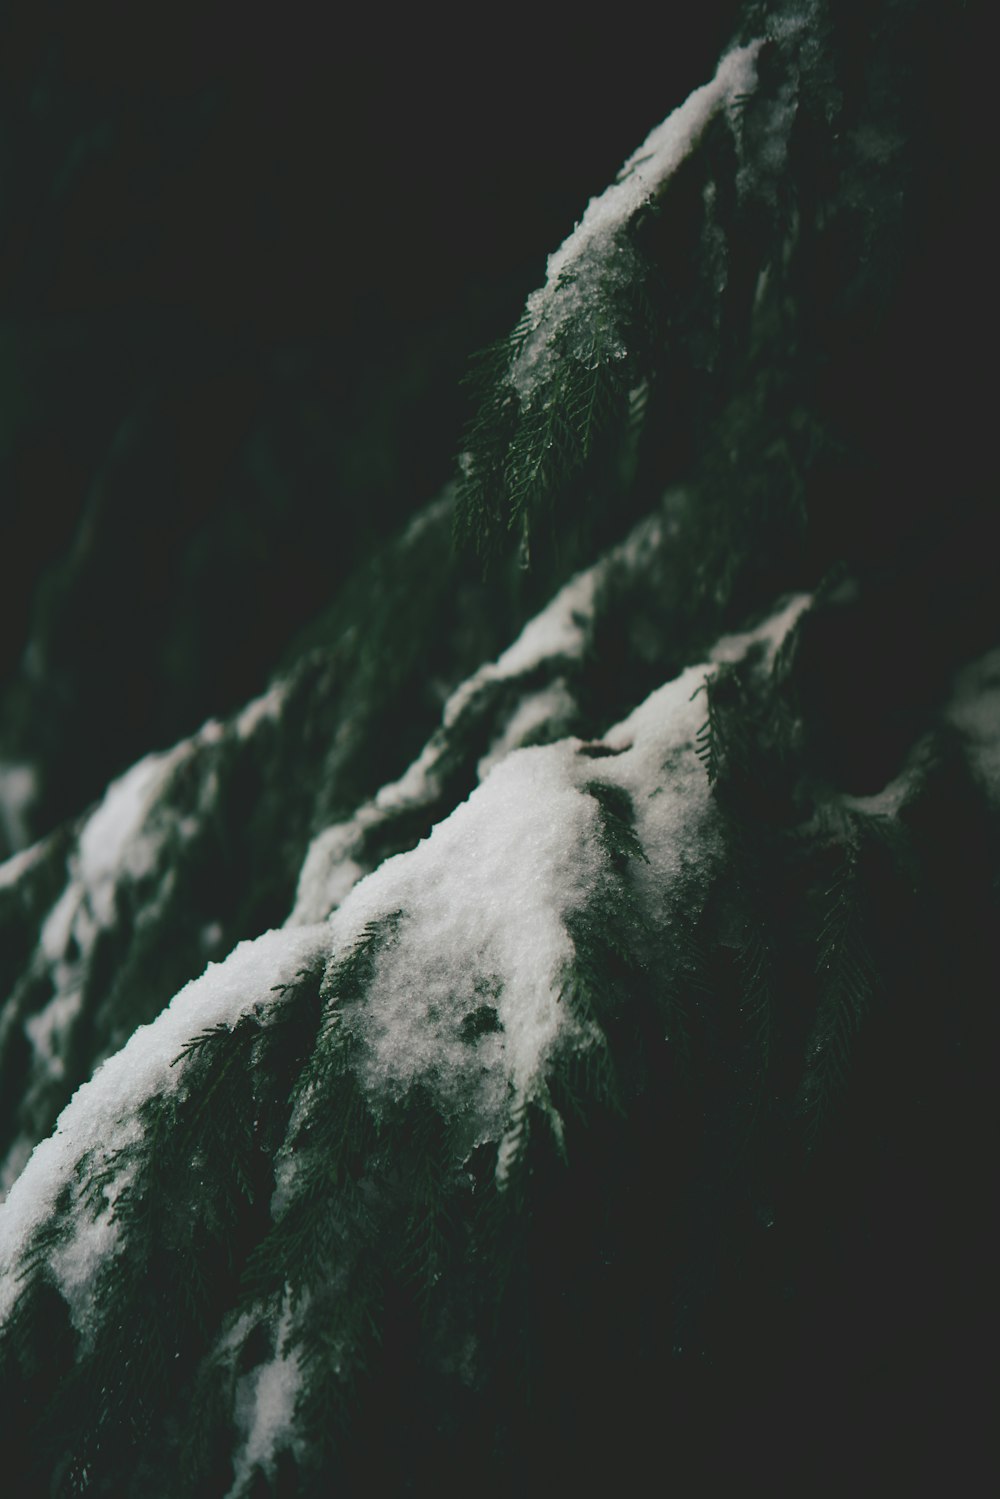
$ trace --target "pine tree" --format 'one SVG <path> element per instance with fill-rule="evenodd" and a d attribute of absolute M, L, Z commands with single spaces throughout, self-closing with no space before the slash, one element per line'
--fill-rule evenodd
<path fill-rule="evenodd" d="M 650 1462 L 684 1493 L 747 1479 L 796 1495 L 886 1486 L 973 1470 L 974 1340 L 965 1330 L 979 1291 L 988 960 L 998 884 L 997 617 L 978 434 L 968 435 L 949 365 L 962 337 L 934 301 L 964 262 L 953 241 L 971 225 L 945 191 L 967 124 L 959 106 L 975 30 L 965 8 L 945 26 L 927 3 L 885 0 L 860 19 L 845 4 L 749 3 L 715 74 L 667 116 L 584 213 L 511 333 L 473 364 L 470 419 L 453 484 L 341 592 L 330 616 L 259 700 L 125 772 L 87 814 L 0 866 L 2 946 L 0 1391 L 6 1475 L 14 1494 L 257 1495 L 637 1487 Z"/>

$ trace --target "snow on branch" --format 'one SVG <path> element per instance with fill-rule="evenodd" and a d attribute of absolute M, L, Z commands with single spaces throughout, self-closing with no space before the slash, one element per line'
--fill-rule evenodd
<path fill-rule="evenodd" d="M 573 232 L 548 259 L 545 285 L 527 299 L 524 330 L 508 376 L 524 406 L 530 406 L 549 379 L 557 347 L 563 356 L 585 360 L 588 352 L 584 345 L 591 314 L 608 298 L 610 289 L 626 289 L 635 285 L 636 263 L 621 240 L 622 231 L 639 209 L 660 195 L 679 166 L 695 148 L 708 125 L 717 114 L 729 112 L 753 89 L 756 79 L 755 62 L 762 43 L 734 49 L 722 59 L 712 80 L 695 91 L 654 129 L 620 169 L 616 182 L 591 201 Z M 617 335 L 607 341 L 602 358 L 625 358 L 628 347 Z M 575 340 L 564 346 L 565 334 L 575 326 Z"/>
<path fill-rule="evenodd" d="M 566 1131 L 556 1085 L 575 1056 L 603 1098 L 613 1071 L 611 1032 L 656 977 L 647 971 L 647 943 L 670 944 L 670 913 L 679 898 L 696 910 L 724 853 L 716 809 L 696 751 L 703 665 L 660 688 L 596 744 L 575 738 L 513 751 L 414 849 L 390 858 L 357 884 L 328 922 L 269 932 L 210 967 L 81 1087 L 0 1206 L 0 1321 L 17 1337 L 43 1282 L 63 1300 L 78 1338 L 76 1361 L 81 1376 L 125 1336 L 117 1385 L 102 1385 L 91 1421 L 99 1443 L 118 1430 L 137 1378 L 127 1332 L 104 1321 L 111 1285 L 134 1285 L 137 1298 L 168 1238 L 173 1273 L 194 1287 L 192 1316 L 214 1318 L 214 1344 L 198 1353 L 231 1391 L 233 1428 L 244 1432 L 245 1457 L 267 1468 L 276 1445 L 292 1443 L 305 1415 L 295 1392 L 311 1359 L 337 1380 L 364 1356 L 356 1278 L 373 1246 L 395 1242 L 433 1286 L 471 1158 L 492 1151 L 497 1191 L 516 1179 L 539 1127 L 561 1152 Z M 243 1284 L 211 1280 L 212 1240 L 270 1194 L 270 1213 L 255 1218 L 257 1243 L 244 1261 Z M 133 1334 L 189 1360 L 192 1328 L 173 1304 L 167 1321 Z M 210 1183 L 214 1206 L 203 1220 L 171 1217 L 170 1203 L 189 1192 L 192 1171 Z M 271 1350 L 251 1378 L 236 1374 L 233 1350 L 261 1326 Z M 770 622 L 747 637 L 749 648 L 773 642 Z M 276 1153 L 262 1156 L 260 1130 L 271 1131 Z M 369 1183 L 363 1206 L 355 1194 L 359 1171 Z M 329 1330 L 322 1349 L 311 1344 L 320 1325 Z M 141 1317 L 159 1315 L 147 1295 Z M 416 1148 L 412 1174 L 399 1169 Z"/>

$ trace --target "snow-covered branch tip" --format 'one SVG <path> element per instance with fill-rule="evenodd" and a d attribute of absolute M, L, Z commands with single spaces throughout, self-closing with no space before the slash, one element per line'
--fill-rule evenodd
<path fill-rule="evenodd" d="M 459 536 L 470 537 L 487 553 L 502 533 L 517 528 L 528 556 L 532 526 L 537 514 L 591 458 L 606 436 L 620 427 L 622 440 L 633 436 L 638 393 L 645 390 L 647 356 L 663 335 L 648 294 L 650 269 L 632 231 L 643 210 L 659 199 L 682 163 L 694 152 L 712 120 L 722 114 L 738 132 L 740 111 L 754 88 L 760 41 L 728 52 L 713 77 L 663 120 L 622 166 L 615 183 L 591 200 L 576 228 L 548 259 L 545 285 L 531 294 L 515 331 L 480 359 L 470 379 L 481 400 L 460 459 L 460 502 L 456 519 Z"/>

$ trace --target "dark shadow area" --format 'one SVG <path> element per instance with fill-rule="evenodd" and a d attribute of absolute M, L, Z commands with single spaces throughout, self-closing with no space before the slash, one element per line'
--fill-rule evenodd
<path fill-rule="evenodd" d="M 668 50 L 633 47 L 610 69 L 603 23 L 521 25 L 504 13 L 478 17 L 463 42 L 443 20 L 423 12 L 337 14 L 318 4 L 287 11 L 222 4 L 74 5 L 16 0 L 0 16 L 0 481 L 5 586 L 0 593 L 0 760 L 36 767 L 35 797 L 24 804 L 19 843 L 77 812 L 123 767 L 261 691 L 291 636 L 332 600 L 351 567 L 449 478 L 466 411 L 460 381 L 472 351 L 504 331 L 590 196 L 601 191 L 635 143 L 713 67 L 736 13 L 733 3 L 684 17 L 682 39 Z"/>

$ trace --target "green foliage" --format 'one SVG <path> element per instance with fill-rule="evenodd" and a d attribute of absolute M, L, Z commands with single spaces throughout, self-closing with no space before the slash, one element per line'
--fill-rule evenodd
<path fill-rule="evenodd" d="M 630 864 L 647 858 L 635 831 L 631 798 L 621 787 L 594 779 L 583 788 L 595 801 L 598 815 L 597 836 L 607 861 L 605 875 L 585 907 L 567 917 L 567 925 L 575 952 L 563 980 L 562 997 L 584 1026 L 585 1044 L 565 1052 L 556 1071 L 556 1097 L 583 1120 L 591 1104 L 623 1112 L 627 1104 L 622 1090 L 626 1085 L 614 1061 L 646 986 L 645 963 L 649 936 L 647 922 L 632 886 Z"/>
<path fill-rule="evenodd" d="M 850 1075 L 851 1054 L 867 1012 L 881 982 L 868 939 L 869 905 L 865 884 L 863 857 L 866 839 L 872 836 L 867 826 L 876 820 L 856 816 L 844 818 L 843 840 L 836 852 L 836 864 L 823 898 L 822 919 L 817 941 L 816 968 L 819 981 L 819 997 L 813 1030 L 808 1045 L 800 1101 L 807 1128 L 807 1142 L 812 1149 Z"/>
<path fill-rule="evenodd" d="M 729 758 L 729 747 L 727 743 L 724 722 L 719 712 L 717 685 L 722 668 L 712 676 L 706 677 L 701 687 L 696 690 L 695 696 L 702 692 L 707 696 L 708 714 L 696 737 L 696 751 L 705 768 L 710 784 L 714 786 L 720 778 L 723 766 Z"/>
<path fill-rule="evenodd" d="M 138 1112 L 138 1141 L 107 1155 L 97 1151 L 79 1161 L 75 1191 L 67 1191 L 57 1213 L 38 1236 L 25 1266 L 27 1312 L 48 1283 L 47 1261 L 54 1244 L 69 1245 L 75 1232 L 106 1216 L 117 1237 L 116 1249 L 99 1270 L 74 1368 L 65 1376 L 43 1414 L 37 1440 L 60 1459 L 59 1494 L 80 1493 L 141 1461 L 147 1444 L 158 1441 L 164 1408 L 186 1405 L 191 1378 L 228 1306 L 248 1251 L 266 1219 L 273 1182 L 273 1159 L 285 1129 L 291 1084 L 316 1023 L 317 977 L 308 973 L 263 1016 L 247 1015 L 233 1027 L 216 1026 L 195 1038 L 176 1060 L 184 1071 L 179 1091 L 150 1098 Z"/>
<path fill-rule="evenodd" d="M 882 1300 L 926 1225 L 924 1159 L 937 1159 L 939 1188 L 972 1151 L 957 1125 L 948 1150 L 935 1139 L 962 1096 L 960 1056 L 984 1047 L 967 994 L 983 984 L 969 951 L 996 920 L 996 816 L 981 791 L 942 771 L 937 803 L 894 752 L 934 726 L 933 693 L 912 683 L 932 654 L 942 684 L 976 630 L 937 620 L 910 650 L 916 590 L 883 593 L 884 558 L 857 587 L 848 568 L 772 660 L 763 642 L 742 661 L 710 667 L 697 746 L 711 790 L 700 825 L 678 836 L 676 872 L 660 886 L 603 746 L 586 742 L 597 878 L 565 921 L 573 952 L 557 982 L 565 1023 L 537 1075 L 502 1098 L 481 1128 L 432 1069 L 396 1091 L 373 1084 L 365 1026 L 383 956 L 399 957 L 411 917 L 400 911 L 368 926 L 324 973 L 304 972 L 251 1015 L 196 1034 L 176 1057 L 175 1087 L 137 1112 L 128 1148 L 86 1155 L 23 1258 L 23 1294 L 5 1335 L 0 1407 L 14 1451 L 21 1417 L 43 1413 L 28 1439 L 39 1466 L 12 1470 L 25 1493 L 397 1492 L 369 1475 L 381 1450 L 443 1454 L 436 1475 L 524 1477 L 532 1437 L 545 1430 L 555 1482 L 570 1486 L 567 1436 L 612 1454 L 621 1488 L 621 1456 L 645 1430 L 660 1447 L 665 1409 L 675 1439 L 699 1400 L 710 1418 L 690 1442 L 703 1466 L 720 1427 L 750 1411 L 732 1445 L 748 1474 L 801 1381 L 807 1429 L 789 1493 L 823 1487 L 831 1414 L 847 1429 L 859 1353 L 839 1250 L 869 1242 L 875 1204 L 902 1178 L 903 1229 L 873 1276 Z M 358 863 L 368 867 L 413 844 L 476 785 L 477 765 L 526 702 L 561 680 L 578 729 L 596 737 L 727 628 L 759 619 L 763 603 L 821 576 L 898 456 L 858 487 L 842 482 L 853 422 L 869 435 L 891 411 L 858 417 L 854 392 L 831 405 L 825 386 L 832 345 L 857 339 L 869 272 L 844 269 L 851 243 L 876 251 L 883 182 L 897 183 L 892 130 L 868 130 L 853 96 L 898 86 L 878 63 L 833 79 L 840 56 L 820 27 L 821 83 L 774 41 L 761 50 L 759 91 L 736 104 L 744 136 L 709 131 L 659 212 L 626 229 L 623 277 L 600 264 L 551 290 L 574 314 L 563 322 L 538 307 L 478 364 L 480 404 L 463 455 L 457 531 L 489 558 L 518 536 L 526 563 L 546 526 L 563 536 L 597 498 L 612 512 L 673 487 L 638 545 L 603 570 L 584 660 L 549 659 L 508 681 L 488 672 L 436 738 L 424 799 L 359 826 Z M 367 573 L 316 643 L 364 694 L 359 729 L 346 688 L 315 722 L 304 690 L 274 735 L 292 748 L 238 777 L 218 835 L 232 846 L 197 876 L 210 888 L 274 838 L 300 742 L 329 744 L 315 826 L 348 814 L 394 760 L 394 722 L 439 708 L 460 652 L 420 656 L 459 571 L 423 587 L 398 636 L 389 625 L 414 573 L 432 576 L 436 542 L 388 574 Z M 255 1380 L 277 1359 L 297 1369 L 296 1437 L 271 1470 L 236 1473 Z M 487 972 L 454 995 L 454 1051 L 469 1074 L 505 1048 L 503 976 Z M 55 1272 L 77 1233 L 104 1225 L 120 1238 L 78 1299 Z M 12 1078 L 48 991 L 35 973 L 6 1021 L 1 1082 Z M 102 940 L 84 1007 L 105 985 L 120 1025 L 135 1023 L 117 939 Z M 882 1346 L 910 1347 L 914 1285 L 904 1285 Z M 135 967 L 169 961 L 170 929 L 135 944 Z M 138 933 L 152 906 L 124 887 L 115 898 Z M 301 805 L 280 861 L 286 886 L 304 837 Z M 225 923 L 226 942 L 265 909 L 253 893 Z M 24 962 L 59 891 L 56 882 L 32 912 Z M 908 351 L 931 306 L 890 326 Z M 764 156 L 789 170 L 740 197 Z M 891 621 L 906 650 L 883 649 L 865 679 L 861 671 Z M 815 1377 L 843 1343 L 832 1399 Z M 792 5 L 754 8 L 753 23 L 801 16 Z M 241 805 L 268 836 L 238 841 Z M 191 887 L 179 847 L 169 855 L 185 899 Z M 889 1436 L 895 1462 L 913 1418 Z M 869 760 L 864 746 L 881 734 L 889 749 Z M 886 766 L 907 779 L 886 797 Z M 903 896 L 922 887 L 919 922 Z M 376 704 L 384 680 L 396 709 Z M 662 1355 L 674 1339 L 679 1375 Z"/>
<path fill-rule="evenodd" d="M 649 272 L 635 250 L 628 228 L 608 247 L 603 272 L 592 285 L 589 276 L 571 315 L 551 332 L 546 328 L 547 311 L 529 306 L 513 331 L 474 360 L 467 383 L 478 408 L 466 431 L 461 460 L 455 537 L 462 545 L 472 543 L 485 560 L 500 552 L 509 533 L 520 533 L 522 565 L 530 565 L 532 533 L 542 519 L 562 512 L 574 482 L 604 453 L 617 452 L 624 470 L 634 469 L 635 449 L 644 416 L 648 389 L 635 352 L 654 343 L 655 312 L 644 283 Z M 573 292 L 578 273 L 571 266 L 545 294 L 554 306 Z M 527 359 L 542 364 L 542 373 L 527 388 L 518 381 L 518 365 Z M 622 255 L 634 274 L 622 276 Z"/>
<path fill-rule="evenodd" d="M 742 1065 L 751 1097 L 748 1119 L 755 1121 L 769 1081 L 776 1034 L 781 1034 L 786 1066 L 791 1009 L 787 978 L 808 961 L 816 976 L 815 1007 L 805 1045 L 805 1067 L 797 1069 L 796 1110 L 803 1123 L 806 1148 L 812 1152 L 849 1080 L 852 1051 L 881 980 L 867 932 L 877 918 L 864 853 L 873 840 L 888 847 L 893 863 L 905 855 L 905 843 L 888 819 L 849 810 L 804 777 L 804 735 L 796 662 L 798 630 L 791 631 L 766 672 L 752 654 L 740 663 L 720 665 L 704 682 L 708 713 L 696 744 L 721 812 L 737 917 L 733 945 L 739 989 L 738 1014 L 748 1053 Z"/>
<path fill-rule="evenodd" d="M 624 789 L 611 783 L 591 780 L 582 789 L 597 802 L 599 813 L 599 839 L 606 854 L 617 872 L 622 874 L 630 860 L 637 859 L 649 862 L 634 828 L 634 812 L 630 797 Z"/>
<path fill-rule="evenodd" d="M 678 1077 L 689 1088 L 695 1084 L 695 1036 L 699 1019 L 712 1000 L 711 962 L 699 921 L 700 912 L 686 909 L 681 903 L 674 903 L 665 914 L 663 924 L 664 941 L 668 949 L 659 995 L 665 1027 L 665 1039 L 679 1061 Z"/>
<path fill-rule="evenodd" d="M 785 816 L 794 815 L 790 806 L 801 757 L 798 706 L 787 681 L 796 639 L 794 629 L 769 668 L 761 664 L 762 647 L 753 648 L 741 662 L 720 664 L 706 678 L 702 688 L 707 700 L 707 717 L 696 738 L 696 748 L 718 802 L 730 819 L 747 826 L 778 822 Z"/>
<path fill-rule="evenodd" d="M 760 1073 L 766 1073 L 770 1062 L 772 1034 L 774 1021 L 775 971 L 775 955 L 773 941 L 763 921 L 750 917 L 747 921 L 738 954 L 741 972 L 742 990 L 740 1006 L 741 1019 L 752 1039 L 753 1046 L 760 1060 Z"/>

